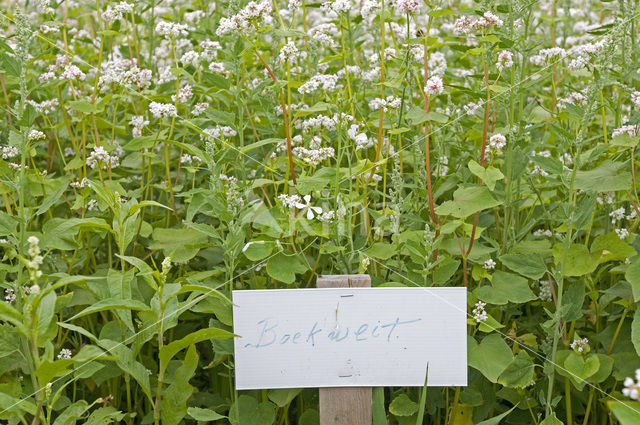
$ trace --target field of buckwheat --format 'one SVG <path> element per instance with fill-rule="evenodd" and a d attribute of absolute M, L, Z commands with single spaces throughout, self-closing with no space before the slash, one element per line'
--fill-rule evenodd
<path fill-rule="evenodd" d="M 151 424 L 318 425 L 318 390 L 235 390 L 231 289 L 313 288 L 318 274 L 369 273 L 374 286 L 463 286 L 468 288 L 468 340 L 469 386 L 461 388 L 420 388 L 374 388 L 374 425 L 640 424 L 640 201 L 637 190 L 635 150 L 640 141 L 639 0 L 434 0 L 262 0 L 258 1 L 142 0 L 138 1 L 2 0 L 0 11 L 0 255 L 0 421 L 12 425 Z"/>

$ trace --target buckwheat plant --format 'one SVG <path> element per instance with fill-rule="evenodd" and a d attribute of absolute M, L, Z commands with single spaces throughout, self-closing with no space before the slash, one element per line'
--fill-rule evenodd
<path fill-rule="evenodd" d="M 464 287 L 468 289 L 468 387 L 430 387 L 425 399 L 418 388 L 375 388 L 375 424 L 640 424 L 637 371 L 640 367 L 640 266 L 638 230 L 640 213 L 635 152 L 640 141 L 640 52 L 637 44 L 640 12 L 638 1 L 543 1 L 292 0 L 168 1 L 0 0 L 0 252 L 0 288 L 0 420 L 9 424 L 164 424 L 217 423 L 271 425 L 318 423 L 318 400 L 313 390 L 236 391 L 234 384 L 232 290 L 312 287 L 319 274 L 369 273 L 373 286 Z"/>

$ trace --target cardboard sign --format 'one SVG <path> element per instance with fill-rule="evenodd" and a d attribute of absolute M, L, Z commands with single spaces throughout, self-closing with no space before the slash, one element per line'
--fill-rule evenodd
<path fill-rule="evenodd" d="M 428 363 L 428 386 L 463 386 L 467 384 L 466 288 L 397 288 L 300 289 L 233 291 L 233 315 L 234 331 L 238 336 L 235 340 L 236 389 L 372 386 L 423 386 Z"/>

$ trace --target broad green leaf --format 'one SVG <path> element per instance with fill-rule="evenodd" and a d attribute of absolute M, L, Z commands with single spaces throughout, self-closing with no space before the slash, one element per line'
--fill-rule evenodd
<path fill-rule="evenodd" d="M 501 374 L 498 379 L 498 383 L 507 387 L 516 388 L 524 388 L 530 385 L 534 376 L 534 364 L 529 356 L 524 351 L 520 351 L 518 354 Z"/>
<path fill-rule="evenodd" d="M 384 260 L 388 260 L 397 252 L 392 244 L 381 242 L 376 242 L 371 246 L 364 251 L 364 254 L 370 257 L 379 259 Z"/>
<path fill-rule="evenodd" d="M 599 368 L 599 359 L 597 355 L 588 355 L 584 356 L 573 351 L 571 351 L 564 361 L 563 366 L 569 374 L 573 381 L 579 382 L 588 378 L 596 373 Z"/>
<path fill-rule="evenodd" d="M 504 178 L 504 176 L 500 170 L 492 166 L 485 168 L 473 160 L 469 160 L 468 166 L 472 173 L 479 178 L 492 191 L 494 190 L 496 182 Z"/>
<path fill-rule="evenodd" d="M 153 241 L 149 246 L 150 249 L 163 251 L 164 256 L 171 257 L 173 262 L 182 262 L 187 261 L 196 256 L 201 247 L 207 243 L 207 236 L 196 230 L 190 229 L 157 228 L 153 230 L 152 237 Z"/>
<path fill-rule="evenodd" d="M 192 407 L 188 407 L 187 410 L 188 415 L 194 419 L 201 422 L 208 422 L 226 418 L 227 417 L 219 414 L 213 410 L 204 408 Z"/>
<path fill-rule="evenodd" d="M 527 280 L 519 276 L 509 273 L 501 271 L 497 271 L 493 273 L 492 281 L 490 286 L 483 286 L 477 289 L 476 294 L 478 298 L 491 304 L 503 305 L 509 302 L 518 303 L 522 303 L 536 299 L 538 298 L 530 289 Z"/>
<path fill-rule="evenodd" d="M 87 100 L 77 100 L 75 101 L 70 101 L 69 104 L 72 109 L 76 111 L 88 114 L 91 113 L 96 113 L 101 111 L 102 109 Z"/>
<path fill-rule="evenodd" d="M 94 410 L 84 423 L 84 425 L 106 425 L 114 423 L 117 424 L 122 422 L 126 414 L 110 406 L 102 407 Z"/>
<path fill-rule="evenodd" d="M 403 393 L 395 397 L 389 406 L 389 412 L 396 416 L 410 416 L 414 414 L 418 411 L 418 404 L 410 399 L 407 395 Z"/>
<path fill-rule="evenodd" d="M 569 248 L 564 266 L 564 276 L 582 276 L 594 271 L 598 264 L 602 252 L 596 252 L 590 253 L 586 246 L 582 244 L 571 244 Z M 553 248 L 553 253 L 555 262 L 557 265 L 561 264 L 564 254 L 564 243 L 556 243 Z"/>
<path fill-rule="evenodd" d="M 242 251 L 247 258 L 252 261 L 258 261 L 263 259 L 267 257 L 272 253 L 275 246 L 275 243 L 271 241 L 251 241 L 244 246 Z"/>
<path fill-rule="evenodd" d="M 640 136 L 632 136 L 625 132 L 624 132 L 611 139 L 611 143 L 612 145 L 629 147 L 633 147 L 637 146 L 640 141 Z"/>
<path fill-rule="evenodd" d="M 240 395 L 235 403 L 230 407 L 229 416 L 229 422 L 233 425 L 272 425 L 275 419 L 276 413 L 275 406 L 270 402 L 264 402 L 260 403 L 253 397 L 246 395 Z"/>
<path fill-rule="evenodd" d="M 607 233 L 609 234 L 598 236 L 593 242 L 590 250 L 592 253 L 603 252 L 598 262 L 602 263 L 610 261 L 623 260 L 636 256 L 636 251 L 631 245 L 620 239 L 615 232 Z"/>
<path fill-rule="evenodd" d="M 593 169 L 588 171 L 577 171 L 575 177 L 574 188 L 578 190 L 591 190 L 597 192 L 609 192 L 621 190 L 629 190 L 631 186 L 631 175 L 624 163 L 605 160 L 600 165 Z"/>
<path fill-rule="evenodd" d="M 427 121 L 431 121 L 441 123 L 445 123 L 448 121 L 448 117 L 443 114 L 435 112 L 427 112 L 421 107 L 417 106 L 409 110 L 406 115 L 406 119 L 414 125 L 418 125 L 423 123 Z"/>
<path fill-rule="evenodd" d="M 513 359 L 512 351 L 499 334 L 493 333 L 484 338 L 479 345 L 472 336 L 468 336 L 468 361 L 470 366 L 478 370 L 488 379 L 493 383 L 497 383 L 499 377 L 508 366 Z"/>
<path fill-rule="evenodd" d="M 308 270 L 308 267 L 300 260 L 298 256 L 294 254 L 290 255 L 286 255 L 281 252 L 269 259 L 267 263 L 267 273 L 274 279 L 289 284 L 294 282 L 296 273 L 302 273 Z"/>
<path fill-rule="evenodd" d="M 198 356 L 195 345 L 190 345 L 181 366 L 175 372 L 173 376 L 174 380 L 172 384 L 165 390 L 162 396 L 161 415 L 163 425 L 175 425 L 179 424 L 187 413 L 187 402 L 193 391 L 193 387 L 188 383 L 193 375 L 198 365 Z"/>
<path fill-rule="evenodd" d="M 273 389 L 268 392 L 268 398 L 279 407 L 284 407 L 290 403 L 297 395 L 301 393 L 302 389 L 285 388 L 281 389 Z"/>
<path fill-rule="evenodd" d="M 607 405 L 618 421 L 620 421 L 620 425 L 635 425 L 640 424 L 640 402 L 636 401 L 608 401 Z"/>
<path fill-rule="evenodd" d="M 499 257 L 500 262 L 511 270 L 523 276 L 533 279 L 539 279 L 546 273 L 546 269 L 542 256 L 535 254 L 507 254 Z"/>
<path fill-rule="evenodd" d="M 494 199 L 487 187 L 481 186 L 471 186 L 473 187 L 460 188 L 455 191 L 453 195 L 454 200 L 446 201 L 434 210 L 439 215 L 450 215 L 456 218 L 466 218 L 480 211 L 500 205 L 502 202 Z"/>

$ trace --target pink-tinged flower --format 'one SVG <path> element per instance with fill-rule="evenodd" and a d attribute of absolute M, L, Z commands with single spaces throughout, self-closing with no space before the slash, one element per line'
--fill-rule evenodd
<path fill-rule="evenodd" d="M 442 78 L 438 76 L 434 76 L 429 78 L 425 87 L 425 92 L 431 96 L 438 95 L 442 93 L 444 88 Z"/>

